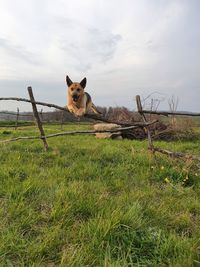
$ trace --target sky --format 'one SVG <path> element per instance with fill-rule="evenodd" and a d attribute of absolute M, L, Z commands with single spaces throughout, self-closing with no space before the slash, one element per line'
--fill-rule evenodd
<path fill-rule="evenodd" d="M 138 93 L 144 98 L 151 94 L 153 98 L 162 100 L 159 109 L 169 109 L 168 100 L 173 96 L 178 99 L 178 110 L 199 111 L 200 89 L 200 18 L 199 14 L 200 6 L 200 0 L 83 0 L 0 0 L 0 97 L 7 97 L 12 96 L 28 98 L 26 86 L 32 86 L 36 100 L 66 106 L 67 96 L 65 78 L 68 74 L 72 81 L 78 82 L 87 77 L 86 91 L 90 93 L 95 104 L 99 106 L 125 106 L 131 109 L 135 109 L 135 97 Z M 14 110 L 18 107 L 22 110 L 30 110 L 30 105 L 16 102 L 0 101 L 0 110 Z"/>

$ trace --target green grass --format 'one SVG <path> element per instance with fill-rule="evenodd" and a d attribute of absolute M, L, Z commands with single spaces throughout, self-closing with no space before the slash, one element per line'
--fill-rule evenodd
<path fill-rule="evenodd" d="M 158 155 L 154 157 L 147 152 L 147 141 L 111 140 L 96 140 L 94 136 L 67 136 L 48 139 L 50 150 L 44 153 L 41 140 L 16 142 L 4 144 L 0 144 L 0 238 L 0 266 L 8 267 L 13 266 L 100 266 L 104 267 L 133 266 L 200 266 L 200 245 L 199 241 L 200 233 L 200 173 L 199 166 L 193 162 L 184 162 L 170 159 L 165 156 Z M 200 154 L 200 140 L 193 141 L 157 142 L 158 146 L 196 155 Z M 0 140 L 21 136 L 39 134 L 33 126 L 16 130 L 0 128 Z M 45 125 L 45 130 L 47 134 L 61 131 L 59 125 Z M 87 125 L 74 125 L 70 124 L 64 126 L 63 130 L 82 129 L 88 129 Z M 164 182 L 167 177 L 169 182 Z"/>

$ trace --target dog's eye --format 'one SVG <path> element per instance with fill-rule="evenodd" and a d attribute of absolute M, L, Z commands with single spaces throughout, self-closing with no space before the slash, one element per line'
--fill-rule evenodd
<path fill-rule="evenodd" d="M 78 88 L 77 91 L 80 92 L 80 88 Z"/>
<path fill-rule="evenodd" d="M 71 88 L 71 91 L 75 90 L 73 89 L 75 88 Z"/>

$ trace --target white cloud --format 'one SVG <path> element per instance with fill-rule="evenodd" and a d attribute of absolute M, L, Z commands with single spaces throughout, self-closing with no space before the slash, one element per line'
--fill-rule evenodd
<path fill-rule="evenodd" d="M 17 0 L 0 0 L 0 7 L 0 91 L 2 96 L 8 92 L 3 88 L 4 81 L 7 80 L 6 84 L 21 81 L 31 84 L 35 83 L 38 87 L 44 88 L 43 94 L 47 94 L 54 100 L 59 94 L 61 103 L 65 92 L 64 86 L 65 74 L 70 74 L 75 81 L 87 75 L 89 90 L 94 96 L 99 104 L 116 105 L 132 105 L 133 96 L 139 91 L 143 96 L 155 90 L 168 94 L 176 94 L 185 99 L 189 88 L 194 88 L 193 97 L 199 97 L 200 78 L 197 70 L 200 68 L 200 57 L 199 53 L 200 39 L 198 27 L 200 20 L 197 10 L 200 5 L 197 0 L 126 0 L 122 2 L 118 0 L 103 1 L 97 0 L 77 0 L 71 1 L 59 0 L 55 1 L 51 0 Z M 188 109 L 195 108 L 191 101 L 182 101 L 188 105 Z M 51 85 L 55 85 L 55 91 Z"/>

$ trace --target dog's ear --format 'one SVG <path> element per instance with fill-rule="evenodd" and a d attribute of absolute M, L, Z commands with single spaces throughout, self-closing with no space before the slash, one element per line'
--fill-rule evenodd
<path fill-rule="evenodd" d="M 72 83 L 73 83 L 67 74 L 66 78 L 66 82 L 69 88 L 69 85 L 70 87 Z"/>
<path fill-rule="evenodd" d="M 86 88 L 87 79 L 85 78 L 80 82 L 80 84 L 84 90 L 85 86 Z"/>

